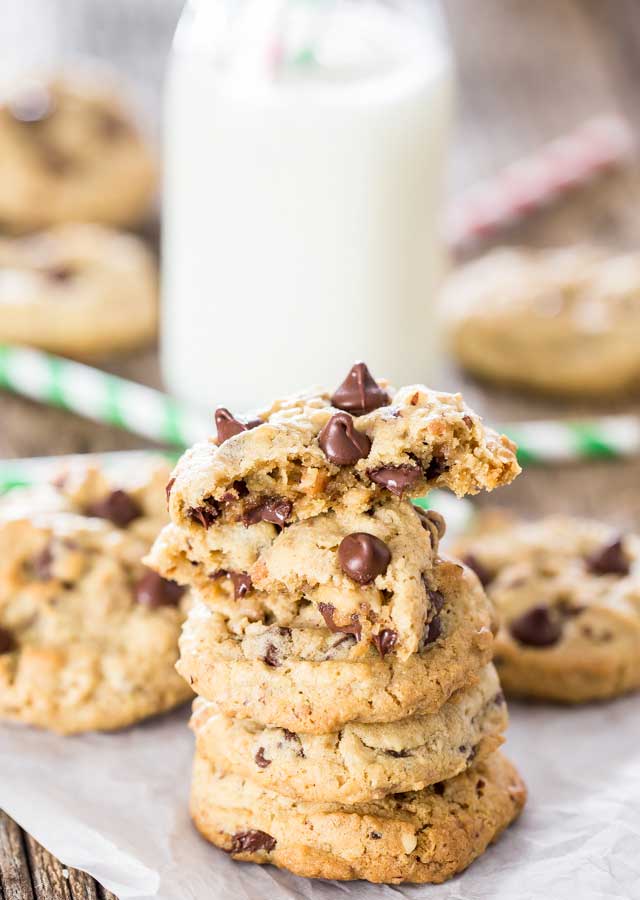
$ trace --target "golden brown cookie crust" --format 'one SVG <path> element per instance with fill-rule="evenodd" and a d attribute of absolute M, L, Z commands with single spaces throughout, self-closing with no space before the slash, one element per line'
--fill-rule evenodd
<path fill-rule="evenodd" d="M 204 758 L 196 756 L 192 785 L 191 812 L 196 826 L 204 837 L 239 860 L 274 864 L 306 877 L 344 880 L 361 879 L 379 883 L 441 883 L 464 869 L 479 856 L 519 814 L 525 802 L 526 790 L 515 768 L 498 752 L 453 779 L 420 791 L 348 807 L 338 805 L 297 803 L 231 775 L 218 775 Z"/>

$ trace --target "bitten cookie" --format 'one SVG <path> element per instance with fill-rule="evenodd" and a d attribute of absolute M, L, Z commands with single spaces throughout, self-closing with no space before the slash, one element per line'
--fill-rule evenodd
<path fill-rule="evenodd" d="M 422 496 L 434 487 L 447 487 L 460 496 L 510 483 L 520 471 L 512 442 L 482 424 L 482 420 L 465 405 L 460 395 L 440 393 L 419 385 L 403 388 L 391 395 L 383 384 L 376 383 L 363 363 L 354 366 L 343 383 L 332 395 L 323 390 L 287 398 L 243 423 L 222 408 L 217 411 L 217 438 L 187 450 L 175 469 L 169 487 L 171 520 L 187 534 L 209 529 L 214 524 L 241 522 L 249 528 L 265 521 L 281 526 L 341 507 L 361 513 L 391 498 Z"/>
<path fill-rule="evenodd" d="M 603 250 L 580 246 L 563 250 L 498 249 L 465 266 L 451 276 L 440 299 L 448 325 L 452 351 L 464 368 L 485 379 L 551 394 L 574 396 L 603 396 L 619 393 L 640 384 L 640 357 L 636 351 L 640 336 L 640 254 L 606 256 Z"/>
<path fill-rule="evenodd" d="M 457 689 L 476 683 L 481 670 L 490 662 L 493 650 L 492 611 L 484 592 L 473 575 L 456 563 L 440 559 L 433 567 L 434 586 L 442 598 L 436 621 L 430 620 L 419 651 L 401 662 L 393 651 L 394 634 L 381 633 L 376 643 L 362 644 L 353 633 L 336 633 L 324 625 L 302 624 L 286 627 L 247 620 L 229 606 L 225 614 L 200 599 L 191 610 L 181 638 L 178 670 L 198 694 L 211 701 L 217 710 L 227 715 L 298 732 L 321 734 L 339 730 L 346 722 L 391 722 L 413 715 L 435 713 Z"/>
<path fill-rule="evenodd" d="M 75 356 L 88 356 L 129 349 L 151 340 L 155 336 L 157 315 L 157 280 L 155 264 L 149 251 L 140 239 L 95 225 L 71 225 L 56 227 L 34 236 L 12 239 L 0 239 L 0 342 L 34 345 L 52 352 Z"/>
<path fill-rule="evenodd" d="M 403 719 L 390 724 L 347 724 L 338 732 L 322 735 L 301 734 L 278 728 L 267 728 L 250 721 L 231 719 L 216 712 L 212 704 L 201 699 L 196 700 L 191 725 L 196 737 L 197 750 L 218 772 L 235 774 L 256 782 L 262 787 L 307 802 L 359 803 L 381 798 L 388 794 L 422 789 L 427 785 L 453 777 L 486 757 L 500 746 L 507 723 L 506 706 L 495 669 L 490 664 L 481 674 L 478 684 L 458 691 L 434 714 Z"/>
<path fill-rule="evenodd" d="M 2 230 L 24 232 L 71 221 L 82 221 L 124 226 L 138 223 L 148 212 L 157 184 L 156 162 L 146 141 L 119 94 L 104 85 L 81 76 L 76 78 L 59 76 L 50 79 L 36 77 L 5 85 L 0 96 L 0 219 Z"/>
<path fill-rule="evenodd" d="M 186 585 L 194 585 L 213 609 L 220 598 L 220 588 L 237 611 L 256 621 L 264 619 L 281 626 L 293 626 L 303 614 L 306 625 L 325 625 L 335 633 L 354 636 L 364 654 L 367 645 L 385 639 L 391 651 L 403 660 L 420 649 L 431 622 L 436 619 L 443 599 L 436 589 L 433 574 L 440 532 L 445 529 L 440 516 L 415 509 L 410 503 L 393 500 L 366 513 L 353 513 L 344 509 L 296 522 L 281 530 L 266 521 L 249 528 L 234 523 L 218 529 L 198 530 L 188 538 L 174 524 L 166 527 L 148 558 L 149 565 L 166 577 Z"/>
<path fill-rule="evenodd" d="M 178 655 L 178 638 L 188 601 L 184 589 L 146 569 L 140 561 L 165 518 L 163 486 L 168 472 L 163 467 L 118 484 L 111 483 L 96 469 L 71 470 L 59 486 L 12 493 L 0 503 L 0 717 L 43 727 L 62 733 L 116 729 L 171 708 L 188 699 L 192 692 L 173 669 Z"/>
<path fill-rule="evenodd" d="M 479 520 L 476 533 L 459 541 L 454 549 L 477 573 L 495 605 L 501 623 L 496 642 L 496 663 L 504 689 L 509 694 L 570 703 L 609 698 L 640 687 L 640 541 L 635 534 L 622 534 L 599 522 L 558 517 L 519 523 L 499 518 Z"/>
<path fill-rule="evenodd" d="M 360 879 L 388 883 L 441 883 L 471 864 L 521 812 L 527 794 L 516 769 L 498 752 L 452 779 L 420 790 L 352 806 L 297 802 L 236 776 L 218 774 L 207 760 L 196 754 L 190 807 L 195 824 L 204 837 L 239 860 L 275 864 L 302 876 L 343 880 Z"/>

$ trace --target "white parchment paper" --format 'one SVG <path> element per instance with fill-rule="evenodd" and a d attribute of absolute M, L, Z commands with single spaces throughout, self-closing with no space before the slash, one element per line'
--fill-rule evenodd
<path fill-rule="evenodd" d="M 435 900 L 566 900 L 640 899 L 640 696 L 578 709 L 511 705 L 511 726 L 506 750 L 522 771 L 530 791 L 530 801 L 521 821 L 465 873 L 442 886 L 374 886 L 365 884 L 307 881 L 269 867 L 235 863 L 198 837 L 189 820 L 186 806 L 192 745 L 185 710 L 118 734 L 63 738 L 17 726 L 0 727 L 0 806 L 67 865 L 87 870 L 120 898 L 158 898 L 164 900 L 263 900 L 351 898 L 366 900 L 401 897 Z"/>

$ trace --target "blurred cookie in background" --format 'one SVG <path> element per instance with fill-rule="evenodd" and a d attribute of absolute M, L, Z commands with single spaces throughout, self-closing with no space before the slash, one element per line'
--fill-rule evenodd
<path fill-rule="evenodd" d="M 121 226 L 138 225 L 148 214 L 157 186 L 157 166 L 153 152 L 119 93 L 108 79 L 79 75 L 48 78 L 26 78 L 0 87 L 0 229 L 9 232 L 24 232 L 63 222 L 86 221 Z"/>
<path fill-rule="evenodd" d="M 166 519 L 165 485 L 170 473 L 168 465 L 136 462 L 133 470 L 110 476 L 95 466 L 75 465 L 53 484 L 14 490 L 0 500 L 0 719 L 20 722 L 66 733 L 121 728 L 186 702 L 192 696 L 189 687 L 175 671 L 179 635 L 189 602 L 186 590 L 148 570 L 141 561 Z"/>
<path fill-rule="evenodd" d="M 601 522 L 557 516 L 530 522 L 518 521 L 503 513 L 481 513 L 471 534 L 456 541 L 451 549 L 476 573 L 494 604 L 500 623 L 494 659 L 504 691 L 509 695 L 572 703 L 611 698 L 640 688 L 640 539 L 635 534 L 622 534 Z"/>
<path fill-rule="evenodd" d="M 152 340 L 156 334 L 157 312 L 157 274 L 153 256 L 141 239 L 100 226 L 68 224 L 59 226 L 32 236 L 0 239 L 0 342 L 32 345 L 52 352 L 79 357 L 98 355 L 129 349 Z"/>
<path fill-rule="evenodd" d="M 441 295 L 441 306 L 454 356 L 465 369 L 486 380 L 553 395 L 572 397 L 607 397 L 640 386 L 640 254 L 607 255 L 604 250 L 588 246 L 577 246 L 565 249 L 543 250 L 500 248 L 462 267 L 450 277 Z"/>

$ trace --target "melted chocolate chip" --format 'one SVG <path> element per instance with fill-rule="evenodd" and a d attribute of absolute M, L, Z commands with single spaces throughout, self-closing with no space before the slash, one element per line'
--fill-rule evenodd
<path fill-rule="evenodd" d="M 235 854 L 246 853 L 254 853 L 263 850 L 267 852 L 271 852 L 275 849 L 277 842 L 273 837 L 265 832 L 258 830 L 247 830 L 249 831 L 234 833 L 232 840 L 231 853 Z"/>
<path fill-rule="evenodd" d="M 434 784 L 433 785 L 433 790 L 436 794 L 440 796 L 444 795 L 445 791 L 445 786 L 443 782 L 438 782 Z"/>
<path fill-rule="evenodd" d="M 332 416 L 319 434 L 318 439 L 320 447 L 331 463 L 342 466 L 355 464 L 359 459 L 367 458 L 371 448 L 371 442 L 367 435 L 355 428 L 352 416 L 345 412 L 341 412 Z"/>
<path fill-rule="evenodd" d="M 597 551 L 587 558 L 586 563 L 590 572 L 599 575 L 613 574 L 623 576 L 629 575 L 630 569 L 630 561 L 624 550 L 622 538 L 619 538 Z"/>
<path fill-rule="evenodd" d="M 273 668 L 280 667 L 282 663 L 279 656 L 278 649 L 274 643 L 268 643 L 263 660 L 265 664 Z"/>
<path fill-rule="evenodd" d="M 222 578 L 227 578 L 232 582 L 234 590 L 234 599 L 242 599 L 252 588 L 252 580 L 248 573 L 237 572 L 221 569 L 219 569 L 209 576 L 213 581 Z"/>
<path fill-rule="evenodd" d="M 331 604 L 319 602 L 318 608 L 327 626 L 332 633 L 341 633 L 347 635 L 353 635 L 358 642 L 360 640 L 362 629 L 358 615 L 354 613 L 351 617 L 351 624 L 345 625 L 337 625 L 334 620 L 335 607 Z"/>
<path fill-rule="evenodd" d="M 414 509 L 421 521 L 422 527 L 430 533 L 432 546 L 435 546 L 435 541 L 433 533 L 434 528 L 438 539 L 442 539 L 446 532 L 446 524 L 443 516 L 434 510 L 427 510 L 414 505 Z"/>
<path fill-rule="evenodd" d="M 364 362 L 359 362 L 352 367 L 344 381 L 335 392 L 331 398 L 332 405 L 337 408 L 348 412 L 356 416 L 365 414 L 390 403 L 391 399 L 387 393 L 377 383 Z"/>
<path fill-rule="evenodd" d="M 380 486 L 384 487 L 396 496 L 401 497 L 406 489 L 413 487 L 419 481 L 422 476 L 422 470 L 418 465 L 408 464 L 404 464 L 396 466 L 386 466 L 368 470 L 367 474 L 372 481 Z"/>
<path fill-rule="evenodd" d="M 373 831 L 369 833 L 369 838 L 372 839 L 377 840 L 382 838 L 382 834 L 378 832 L 374 831 Z"/>
<path fill-rule="evenodd" d="M 8 653 L 15 649 L 15 642 L 11 633 L 7 630 L 3 628 L 0 628 L 0 654 Z"/>
<path fill-rule="evenodd" d="M 434 454 L 432 458 L 424 472 L 426 480 L 432 480 L 437 478 L 441 475 L 448 471 L 449 467 L 444 456 L 440 454 Z"/>
<path fill-rule="evenodd" d="M 88 506 L 85 511 L 87 515 L 105 519 L 110 521 L 118 527 L 124 528 L 133 521 L 142 516 L 142 510 L 138 503 L 126 492 L 118 489 L 114 491 L 103 499 Z"/>
<path fill-rule="evenodd" d="M 272 761 L 268 759 L 264 756 L 264 752 L 265 748 L 261 746 L 258 749 L 254 757 L 254 761 L 259 768 L 266 768 L 270 765 Z"/>
<path fill-rule="evenodd" d="M 274 524 L 280 527 L 284 527 L 291 514 L 293 506 L 291 502 L 283 498 L 273 497 L 275 498 L 269 498 L 243 512 L 242 517 L 243 524 L 247 527 L 258 523 L 264 521 Z"/>
<path fill-rule="evenodd" d="M 166 498 L 167 508 L 169 507 L 170 497 L 171 491 L 176 480 L 175 478 L 171 478 L 165 487 L 165 492 Z"/>
<path fill-rule="evenodd" d="M 398 751 L 389 749 L 384 751 L 386 755 L 390 756 L 394 758 L 407 758 L 411 756 L 410 750 L 405 749 Z"/>
<path fill-rule="evenodd" d="M 493 575 L 475 555 L 470 553 L 462 557 L 462 562 L 476 574 L 482 586 L 487 587 L 493 579 Z"/>
<path fill-rule="evenodd" d="M 203 502 L 203 506 L 190 508 L 187 512 L 188 517 L 192 520 L 199 523 L 206 529 L 213 525 L 220 514 L 220 508 L 218 503 L 212 498 L 206 498 Z"/>
<path fill-rule="evenodd" d="M 426 624 L 423 636 L 423 645 L 427 646 L 435 642 L 442 634 L 442 625 L 440 617 L 437 614 L 430 622 Z"/>
<path fill-rule="evenodd" d="M 51 545 L 46 545 L 40 553 L 35 556 L 31 561 L 30 567 L 34 575 L 38 580 L 47 581 L 52 578 L 52 571 L 53 555 Z"/>
<path fill-rule="evenodd" d="M 380 632 L 372 637 L 372 642 L 376 647 L 381 657 L 384 658 L 388 653 L 392 651 L 396 644 L 398 636 L 396 632 L 390 629 L 382 629 Z"/>
<path fill-rule="evenodd" d="M 215 412 L 215 421 L 217 432 L 217 442 L 219 446 L 232 437 L 236 435 L 252 429 L 263 423 L 262 420 L 258 419 L 245 423 L 237 419 L 225 408 L 218 408 Z"/>
<path fill-rule="evenodd" d="M 362 585 L 369 584 L 386 571 L 391 559 L 391 554 L 386 544 L 381 540 L 373 535 L 363 532 L 357 532 L 346 536 L 339 545 L 338 554 L 338 561 L 343 572 L 354 581 Z"/>
<path fill-rule="evenodd" d="M 524 645 L 538 647 L 547 647 L 556 644 L 562 636 L 562 626 L 560 620 L 553 617 L 548 606 L 541 604 L 531 608 L 510 623 L 509 630 L 514 639 Z"/>
<path fill-rule="evenodd" d="M 138 582 L 135 590 L 137 602 L 147 608 L 154 609 L 165 606 L 177 606 L 186 589 L 174 581 L 166 579 L 149 569 Z"/>

